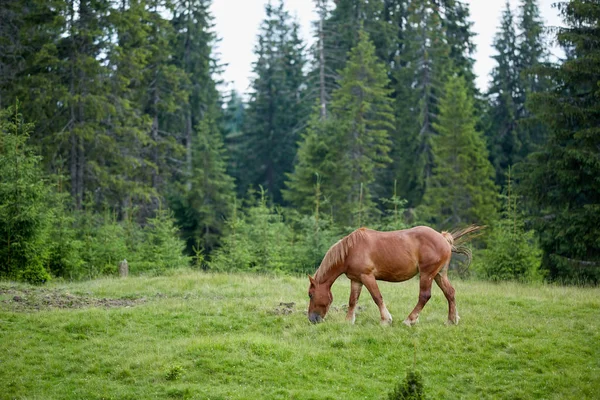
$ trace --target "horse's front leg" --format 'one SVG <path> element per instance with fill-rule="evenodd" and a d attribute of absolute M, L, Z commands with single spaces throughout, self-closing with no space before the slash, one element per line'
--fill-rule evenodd
<path fill-rule="evenodd" d="M 378 307 L 380 312 L 382 325 L 388 325 L 392 323 L 392 317 L 385 305 L 381 294 L 377 284 L 374 275 L 366 274 L 361 275 L 361 280 L 364 285 L 370 293 L 374 301 Z"/>
<path fill-rule="evenodd" d="M 357 281 L 351 281 L 351 290 L 350 295 L 348 312 L 346 318 L 349 322 L 350 321 L 353 325 L 355 321 L 355 308 L 360 295 L 363 284 Z"/>

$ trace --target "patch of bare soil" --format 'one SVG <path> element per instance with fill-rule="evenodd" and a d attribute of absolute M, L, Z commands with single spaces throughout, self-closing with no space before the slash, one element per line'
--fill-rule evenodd
<path fill-rule="evenodd" d="M 110 308 L 117 307 L 130 307 L 145 302 L 147 298 L 130 298 L 122 299 L 100 298 L 73 294 L 56 290 L 44 289 L 21 289 L 14 287 L 0 288 L 0 310 L 23 312 L 44 310 L 51 309 L 76 309 L 94 307 Z"/>
<path fill-rule="evenodd" d="M 295 303 L 293 302 L 280 302 L 278 307 L 275 307 L 272 311 L 273 314 L 280 315 L 285 315 L 290 314 L 296 311 L 295 308 Z"/>

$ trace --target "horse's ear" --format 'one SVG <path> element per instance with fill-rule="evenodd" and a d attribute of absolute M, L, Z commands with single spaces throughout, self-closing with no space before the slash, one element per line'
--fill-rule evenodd
<path fill-rule="evenodd" d="M 314 278 L 309 275 L 308 276 L 309 280 L 312 285 L 316 285 L 316 283 L 314 279 Z"/>

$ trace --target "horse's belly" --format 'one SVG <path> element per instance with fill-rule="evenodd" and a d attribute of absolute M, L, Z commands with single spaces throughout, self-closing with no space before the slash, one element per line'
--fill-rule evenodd
<path fill-rule="evenodd" d="M 346 275 L 350 280 L 361 281 L 361 275 L 373 275 L 378 280 L 393 282 L 400 282 L 408 280 L 418 274 L 418 267 L 416 263 L 411 263 L 403 265 L 399 263 L 374 265 L 369 263 L 362 263 L 364 264 L 353 265 L 349 265 L 346 271 Z"/>
<path fill-rule="evenodd" d="M 414 277 L 418 272 L 418 268 L 416 264 L 414 266 L 410 265 L 405 265 L 387 266 L 376 268 L 373 272 L 373 274 L 377 280 L 392 282 L 400 282 L 408 280 Z"/>

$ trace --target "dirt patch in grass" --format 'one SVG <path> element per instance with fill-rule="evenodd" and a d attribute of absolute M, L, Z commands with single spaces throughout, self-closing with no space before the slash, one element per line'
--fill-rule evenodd
<path fill-rule="evenodd" d="M 52 309 L 76 309 L 94 307 L 110 308 L 117 307 L 131 307 L 146 302 L 146 298 L 98 298 L 90 296 L 78 295 L 51 289 L 23 289 L 22 288 L 0 288 L 0 308 L 8 311 L 25 312 Z"/>
<path fill-rule="evenodd" d="M 280 302 L 278 307 L 275 307 L 271 312 L 276 315 L 285 315 L 290 314 L 296 311 L 295 308 L 295 302 Z"/>

